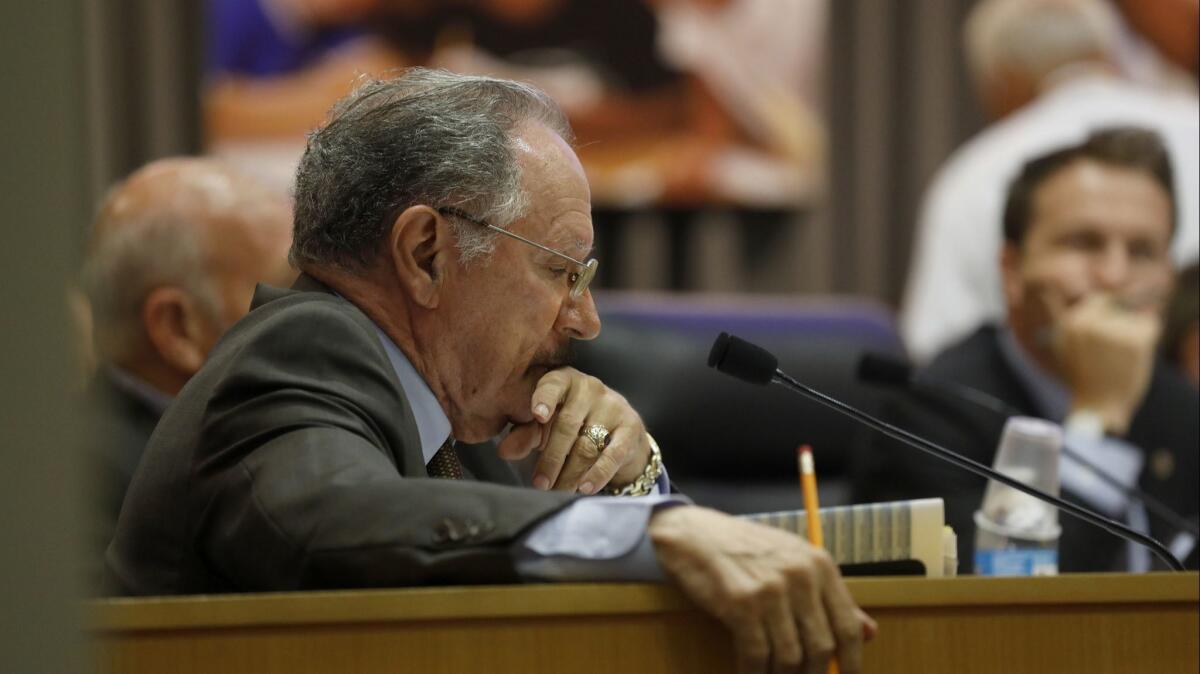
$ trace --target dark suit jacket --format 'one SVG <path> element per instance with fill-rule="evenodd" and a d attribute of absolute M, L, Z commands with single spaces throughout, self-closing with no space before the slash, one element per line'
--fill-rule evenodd
<path fill-rule="evenodd" d="M 124 497 L 145 448 L 160 417 L 159 409 L 115 384 L 105 368 L 101 368 L 89 384 L 85 394 L 85 404 L 87 415 L 87 457 L 90 495 L 89 522 L 89 565 L 102 570 L 105 551 L 112 538 Z M 97 583 L 104 576 L 97 573 Z"/>
<path fill-rule="evenodd" d="M 222 338 L 201 370 L 180 393 L 156 429 L 131 486 L 106 561 L 118 592 L 138 595 L 515 581 L 511 543 L 531 526 L 567 504 L 572 496 L 516 487 L 514 473 L 491 452 L 465 456 L 468 469 L 479 478 L 503 480 L 509 485 L 428 479 L 413 415 L 372 323 L 360 310 L 304 275 L 290 291 L 259 287 L 250 313 Z"/>
<path fill-rule="evenodd" d="M 1197 478 L 1200 435 L 1200 399 L 1195 388 L 1173 371 L 1159 365 L 1125 439 L 1147 454 L 1139 487 L 1194 522 L 1198 510 Z M 981 504 L 986 480 L 884 437 L 867 432 L 860 438 L 853 471 L 855 501 L 877 501 L 942 496 L 946 502 L 947 521 L 958 535 L 960 570 L 969 573 L 973 566 L 974 512 Z M 886 418 L 897 425 L 987 465 L 991 466 L 1005 418 L 960 402 L 913 395 L 895 395 L 884 406 Z M 1001 353 L 997 328 L 988 326 L 941 354 L 926 371 L 929 376 L 966 385 L 1001 399 L 1025 416 L 1040 416 L 1033 399 Z M 1060 571 L 1107 571 L 1126 567 L 1125 543 L 1108 533 L 1063 513 L 1058 520 L 1063 529 L 1059 550 Z M 1177 532 L 1151 517 L 1152 535 L 1168 544 Z M 1063 497 L 1086 506 L 1085 502 L 1064 490 Z M 1187 562 L 1194 567 L 1197 559 L 1194 551 Z"/>

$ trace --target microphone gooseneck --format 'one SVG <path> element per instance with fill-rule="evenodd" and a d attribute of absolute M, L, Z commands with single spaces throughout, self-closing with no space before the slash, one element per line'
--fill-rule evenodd
<path fill-rule="evenodd" d="M 857 371 L 857 378 L 862 381 L 911 389 L 921 393 L 936 395 L 950 395 L 973 404 L 992 413 L 1006 417 L 1021 415 L 1012 406 L 993 396 L 973 388 L 949 381 L 936 379 L 932 380 L 916 373 L 914 367 L 906 360 L 892 356 L 875 353 L 867 353 L 860 359 Z"/>
<path fill-rule="evenodd" d="M 776 367 L 772 375 L 764 380 L 762 372 L 765 363 L 777 364 L 777 359 L 764 349 L 726 333 L 720 333 L 709 356 L 709 364 L 724 373 L 761 385 L 775 383 L 840 412 L 887 436 L 932 455 L 982 477 L 999 482 L 1055 506 L 1060 510 L 1101 528 L 1121 538 L 1136 542 L 1150 549 L 1174 570 L 1183 571 L 1184 567 L 1162 543 L 1125 525 L 1100 515 L 1088 509 L 1037 489 L 935 443 L 879 419 L 797 381 Z M 737 362 L 744 355 L 750 362 Z"/>
<path fill-rule="evenodd" d="M 967 402 L 1002 418 L 1020 416 L 1021 412 L 998 398 L 968 386 L 917 374 L 911 364 L 904 360 L 893 356 L 875 353 L 867 353 L 860 359 L 857 370 L 857 378 L 864 382 L 898 387 L 920 394 L 943 399 L 947 397 Z M 1127 497 L 1142 502 L 1146 510 L 1177 530 L 1200 538 L 1200 528 L 1160 501 L 1137 487 L 1126 485 L 1099 466 L 1065 445 L 1062 449 L 1063 455 L 1082 467 L 1098 479 Z"/>

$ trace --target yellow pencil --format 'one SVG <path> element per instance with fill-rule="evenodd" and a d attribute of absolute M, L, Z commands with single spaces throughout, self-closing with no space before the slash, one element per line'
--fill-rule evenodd
<path fill-rule="evenodd" d="M 808 530 L 808 538 L 811 544 L 818 547 L 823 547 L 823 534 L 819 514 L 819 505 L 815 469 L 810 445 L 802 445 L 798 450 L 798 458 L 802 495 L 807 518 Z"/>
<path fill-rule="evenodd" d="M 808 538 L 811 544 L 817 547 L 823 547 L 823 535 L 819 512 L 819 502 L 815 468 L 810 445 L 801 445 L 797 451 L 802 495 L 806 514 L 808 527 Z M 836 660 L 831 660 L 827 672 L 831 674 L 839 674 L 839 668 Z"/>

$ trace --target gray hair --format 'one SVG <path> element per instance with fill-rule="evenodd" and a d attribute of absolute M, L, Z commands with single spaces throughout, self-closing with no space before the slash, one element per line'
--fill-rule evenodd
<path fill-rule="evenodd" d="M 81 273 L 81 286 L 91 306 L 97 352 L 102 361 L 118 362 L 133 355 L 144 343 L 142 308 L 147 295 L 157 287 L 172 285 L 180 287 L 192 296 L 201 312 L 213 322 L 219 321 L 221 305 L 216 284 L 205 268 L 205 251 L 209 250 L 200 223 L 187 222 L 185 214 L 168 210 L 136 214 L 117 223 L 110 222 L 106 213 L 118 192 L 118 187 L 105 199 Z"/>
<path fill-rule="evenodd" d="M 94 219 L 79 282 L 91 305 L 97 351 L 103 360 L 117 361 L 134 356 L 145 344 L 142 310 L 147 295 L 157 287 L 176 286 L 188 293 L 204 319 L 221 326 L 224 307 L 216 279 L 209 265 L 214 222 L 237 222 L 249 228 L 267 220 L 279 195 L 218 161 L 192 157 L 158 159 L 135 172 L 106 195 Z"/>
<path fill-rule="evenodd" d="M 1064 66 L 1099 57 L 1112 57 L 1116 46 L 1120 26 L 1112 9 L 1099 0 L 985 0 L 974 7 L 967 20 L 964 35 L 968 60 L 975 77 L 984 82 L 991 80 L 1002 69 L 1016 71 L 1036 83 Z"/>
<path fill-rule="evenodd" d="M 294 265 L 327 265 L 358 273 L 372 264 L 395 217 L 406 208 L 419 204 L 459 209 L 501 228 L 524 215 L 529 201 L 522 187 L 513 131 L 521 124 L 530 121 L 543 124 L 571 143 L 572 133 L 564 113 L 547 94 L 528 84 L 487 77 L 458 75 L 444 71 L 412 68 L 392 80 L 367 79 L 334 106 L 327 124 L 310 134 L 296 179 L 294 235 L 290 256 Z M 455 218 L 450 219 L 463 262 L 492 252 L 495 233 Z"/>

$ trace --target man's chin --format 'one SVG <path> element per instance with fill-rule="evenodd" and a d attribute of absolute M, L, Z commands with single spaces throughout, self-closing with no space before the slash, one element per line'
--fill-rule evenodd
<path fill-rule="evenodd" d="M 509 421 L 507 417 L 498 416 L 494 418 L 475 417 L 468 420 L 452 421 L 452 434 L 456 441 L 467 443 L 479 443 L 488 441 L 494 438 L 507 428 Z"/>
<path fill-rule="evenodd" d="M 536 420 L 531 413 L 527 412 L 522 414 L 511 416 L 506 418 L 506 425 L 518 426 L 534 422 Z"/>
<path fill-rule="evenodd" d="M 500 434 L 504 427 L 503 425 L 493 433 L 470 431 L 465 431 L 461 433 L 455 431 L 453 434 L 455 441 L 459 443 L 474 444 L 484 443 L 491 440 Z"/>
<path fill-rule="evenodd" d="M 532 397 L 532 392 L 536 385 L 547 373 L 556 368 L 551 366 L 538 364 L 539 365 L 531 365 L 526 371 L 524 378 L 530 385 L 530 394 Z"/>
<path fill-rule="evenodd" d="M 493 439 L 510 428 L 537 422 L 527 403 L 492 419 L 476 418 L 470 424 L 465 424 L 461 434 L 456 426 L 454 433 L 455 440 L 473 443 L 482 442 Z"/>

